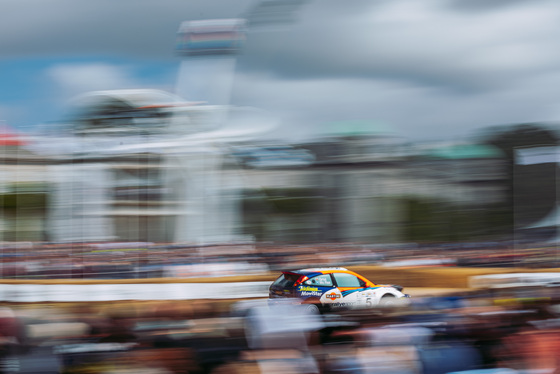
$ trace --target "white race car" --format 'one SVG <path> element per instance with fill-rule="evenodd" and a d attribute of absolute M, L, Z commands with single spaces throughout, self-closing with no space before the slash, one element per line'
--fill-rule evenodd
<path fill-rule="evenodd" d="M 335 267 L 337 268 L 313 268 L 290 271 L 284 271 L 273 283 L 269 289 L 269 301 L 273 303 L 279 300 L 288 298 L 297 299 L 303 304 L 309 305 L 309 309 L 316 309 L 320 311 L 334 310 L 344 308 L 354 309 L 401 304 L 403 298 L 410 297 L 402 292 L 402 287 L 393 285 L 382 285 L 373 283 L 364 277 L 345 268 Z"/>

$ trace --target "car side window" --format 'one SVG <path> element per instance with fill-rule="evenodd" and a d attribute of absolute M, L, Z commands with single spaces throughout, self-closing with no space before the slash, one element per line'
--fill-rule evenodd
<path fill-rule="evenodd" d="M 362 281 L 357 277 L 351 274 L 343 273 L 333 273 L 334 276 L 338 287 L 351 287 L 356 288 L 363 287 L 365 283 Z"/>
<path fill-rule="evenodd" d="M 333 285 L 332 280 L 329 274 L 323 274 L 325 275 L 320 275 L 312 278 L 304 282 L 304 284 L 309 285 L 318 286 L 322 286 L 326 287 L 331 286 Z"/>

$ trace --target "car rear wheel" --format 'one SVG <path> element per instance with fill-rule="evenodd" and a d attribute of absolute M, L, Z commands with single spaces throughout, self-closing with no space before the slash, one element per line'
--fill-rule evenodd
<path fill-rule="evenodd" d="M 320 302 L 318 299 L 315 299 L 307 301 L 303 304 L 307 312 L 315 314 L 319 314 L 321 313 L 321 309 L 319 308 L 320 304 Z"/>

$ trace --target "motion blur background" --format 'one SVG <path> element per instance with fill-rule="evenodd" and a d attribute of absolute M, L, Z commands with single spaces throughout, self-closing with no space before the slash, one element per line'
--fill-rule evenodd
<path fill-rule="evenodd" d="M 560 34 L 560 4 L 552 0 L 379 0 L 319 0 L 109 1 L 31 0 L 24 2 L 0 1 L 0 244 L 0 297 L 6 309 L 0 310 L 1 370 L 8 372 L 79 372 L 103 362 L 94 372 L 140 372 L 140 367 L 161 372 L 228 372 L 247 369 L 274 372 L 273 362 L 283 362 L 283 372 L 358 372 L 441 373 L 471 369 L 498 369 L 500 373 L 557 371 L 558 283 L 554 276 L 531 283 L 522 275 L 515 281 L 491 281 L 485 287 L 473 287 L 469 277 L 495 272 L 533 271 L 558 267 L 559 220 L 558 195 L 560 55 L 556 44 Z M 303 328 L 294 321 L 267 325 L 287 314 L 258 304 L 209 299 L 261 299 L 279 270 L 326 265 L 358 267 L 375 282 L 417 287 L 410 309 L 343 313 L 339 316 L 294 316 L 311 322 Z M 108 306 L 106 301 L 137 302 Z M 419 330 L 382 330 L 412 326 Z M 151 360 L 138 361 L 138 350 Z M 122 286 L 135 279 L 137 288 Z"/>
<path fill-rule="evenodd" d="M 270 1 L 222 2 L 102 3 L 56 1 L 48 6 L 40 1 L 24 9 L 9 1 L 2 25 L 2 125 L 1 234 L 4 241 L 89 242 L 109 241 L 174 242 L 189 243 L 243 241 L 401 243 L 556 239 L 556 158 L 554 148 L 547 148 L 548 158 L 519 155 L 530 147 L 557 146 L 557 55 L 549 44 L 557 33 L 558 6 L 553 2 L 498 1 L 486 2 L 428 1 L 421 5 L 410 1 L 388 2 Z M 203 20 L 226 17 L 226 24 Z M 66 9 L 64 17 L 53 9 Z"/>

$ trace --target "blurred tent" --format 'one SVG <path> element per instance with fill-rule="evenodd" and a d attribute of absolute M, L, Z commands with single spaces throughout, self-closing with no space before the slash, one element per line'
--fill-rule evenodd
<path fill-rule="evenodd" d="M 6 147 L 7 146 L 22 146 L 28 143 L 27 142 L 22 135 L 18 133 L 13 129 L 9 126 L 5 124 L 0 124 L 0 146 Z"/>
<path fill-rule="evenodd" d="M 551 227 L 555 227 L 559 225 L 560 223 L 560 210 L 558 206 L 557 206 L 553 208 L 553 209 L 549 214 L 540 220 L 532 224 L 525 227 L 525 229 L 547 228 Z"/>
<path fill-rule="evenodd" d="M 515 148 L 514 153 L 515 161 L 517 165 L 528 166 L 540 165 L 547 164 L 552 165 L 556 164 L 556 168 L 558 168 L 558 162 L 560 154 L 560 148 L 556 146 L 532 146 L 530 147 L 519 147 Z M 524 227 L 523 230 L 536 231 L 544 230 L 549 232 L 555 229 L 556 233 L 553 238 L 548 241 L 551 243 L 560 243 L 560 234 L 558 229 L 560 224 L 560 209 L 558 205 L 558 201 L 556 201 L 549 213 L 535 222 Z M 557 183 L 557 176 L 556 178 L 556 185 Z"/>
<path fill-rule="evenodd" d="M 29 151 L 26 147 L 29 143 L 25 136 L 19 133 L 7 124 L 0 124 L 0 159 L 6 162 L 10 159 L 13 163 L 17 160 L 24 159 L 36 158 L 33 152 Z"/>

